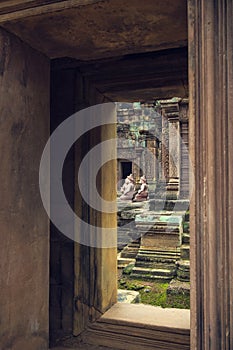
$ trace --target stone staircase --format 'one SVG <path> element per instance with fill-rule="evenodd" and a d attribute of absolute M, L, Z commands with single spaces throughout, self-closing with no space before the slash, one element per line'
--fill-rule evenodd
<path fill-rule="evenodd" d="M 131 278 L 169 282 L 176 276 L 177 270 L 177 262 L 180 258 L 180 249 L 182 242 L 182 238 L 183 228 L 182 224 L 183 218 L 182 214 L 176 215 L 172 212 L 164 211 L 159 212 L 153 211 L 147 211 L 142 214 L 136 215 L 135 220 L 136 228 L 141 234 L 141 245 L 137 255 L 135 265 L 130 276 Z"/>
<path fill-rule="evenodd" d="M 151 280 L 169 282 L 173 279 L 176 278 L 183 282 L 189 281 L 190 277 L 189 247 L 189 217 L 186 212 L 190 202 L 186 200 L 173 200 L 175 199 L 158 200 L 152 199 L 141 206 L 133 207 L 131 203 L 121 212 L 119 223 L 126 222 L 131 219 L 131 231 L 127 233 L 127 240 L 130 236 L 132 241 L 125 245 L 118 257 L 118 267 L 122 269 L 129 263 L 131 263 L 135 260 L 135 264 L 129 277 L 136 279 Z M 124 227 L 119 226 L 120 234 L 125 235 Z M 137 237 L 134 241 L 131 237 Z"/>

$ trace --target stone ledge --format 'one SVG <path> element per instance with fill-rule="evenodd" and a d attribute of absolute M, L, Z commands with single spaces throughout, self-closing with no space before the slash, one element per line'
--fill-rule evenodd
<path fill-rule="evenodd" d="M 138 304 L 122 304 L 118 303 L 105 313 L 98 321 L 94 323 L 82 334 L 82 338 L 85 343 L 94 344 L 100 346 L 111 346 L 117 349 L 128 350 L 148 350 L 152 349 L 161 350 L 190 350 L 190 314 L 189 310 L 171 309 L 163 309 L 160 307 L 155 307 L 148 305 Z"/>
<path fill-rule="evenodd" d="M 117 303 L 109 310 L 97 321 L 90 324 L 88 329 L 82 333 L 80 337 L 74 337 L 61 347 L 54 348 L 54 350 L 77 349 L 89 350 L 93 349 L 136 350 L 149 350 L 153 349 L 160 350 L 190 350 L 190 314 L 189 310 L 173 309 L 165 309 L 148 305 L 138 304 L 123 304 Z"/>
<path fill-rule="evenodd" d="M 148 329 L 148 327 L 173 329 L 178 331 L 184 331 L 188 333 L 190 329 L 190 310 L 166 308 L 166 309 L 159 307 L 141 304 L 137 305 L 127 304 L 123 304 L 117 303 L 102 316 L 101 317 L 98 322 L 106 322 L 114 324 L 125 323 L 131 324 L 133 326 L 143 326 Z"/>

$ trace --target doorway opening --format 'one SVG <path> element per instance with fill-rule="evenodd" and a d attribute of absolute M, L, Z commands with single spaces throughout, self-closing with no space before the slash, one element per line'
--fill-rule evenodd
<path fill-rule="evenodd" d="M 102 102 L 121 101 L 126 99 L 128 107 L 134 103 L 135 114 L 140 114 L 139 104 L 131 101 L 150 101 L 151 96 L 156 96 L 152 104 L 164 97 L 172 97 L 176 93 L 184 99 L 187 95 L 187 47 L 150 53 L 146 53 L 115 58 L 116 64 L 122 67 L 123 70 L 115 71 L 113 60 L 98 62 L 98 70 L 96 70 L 96 63 L 90 63 L 73 60 L 55 60 L 53 64 L 52 81 L 55 90 L 53 96 L 55 109 L 51 118 L 58 124 L 78 110 Z M 70 269 L 59 286 L 60 290 L 64 290 L 64 296 L 68 295 L 65 290 L 71 272 L 74 276 L 73 285 L 69 284 L 69 291 L 73 296 L 73 305 L 67 306 L 59 293 L 58 297 L 57 322 L 51 331 L 56 334 L 57 329 L 64 335 L 68 333 L 78 335 L 87 327 L 90 321 L 96 319 L 116 302 L 115 294 L 117 289 L 115 274 L 117 250 L 101 251 L 91 247 L 73 245 L 67 242 L 71 258 L 73 253 L 73 273 Z M 134 158 L 130 160 L 124 153 L 116 158 L 123 163 L 118 168 L 126 177 L 132 173 L 136 178 L 136 184 L 140 187 L 139 181 L 141 176 L 146 175 L 150 191 L 149 196 L 151 200 L 159 174 L 159 167 L 150 164 L 144 155 L 144 164 L 149 165 L 146 174 L 144 167 L 136 159 L 141 157 L 142 151 L 142 142 L 145 148 L 150 148 L 154 156 L 158 160 L 163 156 L 165 169 L 168 169 L 167 152 L 162 152 L 160 140 L 151 138 L 146 127 L 148 116 L 147 111 L 143 117 L 142 124 L 143 128 L 137 131 L 129 130 L 137 139 L 133 138 L 129 140 L 134 147 Z M 77 164 L 77 157 L 83 157 L 99 142 L 106 139 L 109 134 L 109 128 L 103 126 L 101 130 L 93 131 L 81 141 L 74 155 L 75 162 L 70 160 L 67 181 L 67 186 L 75 187 L 75 180 Z M 70 198 L 71 207 L 75 200 L 81 212 L 81 218 L 91 223 L 113 221 L 101 214 L 96 215 L 94 211 L 84 203 L 78 190 L 74 197 Z M 101 175 L 103 180 L 107 180 L 108 186 L 103 186 L 99 193 L 103 195 L 103 191 L 111 195 L 116 187 L 117 179 L 112 181 L 114 170 L 117 174 L 117 164 L 105 176 Z M 161 76 L 155 74 L 163 68 L 164 77 L 162 81 L 167 81 L 168 86 L 161 90 Z M 156 186 L 157 190 L 164 187 L 167 183 L 167 173 L 165 170 L 162 181 Z M 137 75 L 137 90 L 135 87 L 134 76 L 139 66 L 144 68 Z M 68 322 L 60 322 L 65 307 Z M 131 251 L 140 250 L 140 243 L 136 242 L 135 247 L 131 246 Z M 56 269 L 62 269 L 62 260 L 58 258 Z M 54 300 L 56 287 L 53 287 L 50 299 Z M 130 231 L 130 240 L 139 238 L 134 236 L 135 231 Z M 133 126 L 131 116 L 129 116 L 129 126 Z M 115 138 L 115 130 L 111 133 L 111 137 Z M 129 217 L 129 223 L 136 224 Z M 171 107 L 171 120 L 174 112 Z M 171 187 L 176 184 L 175 177 Z M 61 245 L 51 241 L 52 245 Z M 73 178 L 73 186 L 69 179 Z M 106 291 L 105 285 L 108 285 L 108 291 Z M 95 291 L 92 286 L 97 286 Z M 54 309 L 49 309 L 51 314 Z M 121 237 L 126 238 L 125 233 Z M 145 291 L 148 296 L 150 292 Z M 132 84 L 131 89 L 128 84 Z M 167 259 L 163 255 L 162 259 Z M 87 185 L 89 180 L 87 176 Z"/>
<path fill-rule="evenodd" d="M 117 103 L 117 129 L 118 139 L 117 150 L 118 156 L 127 154 L 130 162 L 125 159 L 119 163 L 121 171 L 124 163 L 126 172 L 118 171 L 118 177 L 122 185 L 118 193 L 118 297 L 118 302 L 141 303 L 170 308 L 190 308 L 190 294 L 189 221 L 189 174 L 190 168 L 188 150 L 188 98 L 174 98 L 164 100 L 162 99 L 146 103 L 135 102 L 131 104 Z M 131 186 L 134 190 L 130 191 Z"/>
<path fill-rule="evenodd" d="M 121 178 L 123 179 L 127 177 L 132 171 L 132 162 L 125 161 L 121 161 L 120 163 L 121 167 L 121 172 L 122 176 Z"/>

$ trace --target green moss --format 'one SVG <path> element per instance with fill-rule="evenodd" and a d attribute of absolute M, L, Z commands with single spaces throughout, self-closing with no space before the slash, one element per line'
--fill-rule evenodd
<path fill-rule="evenodd" d="M 170 285 L 168 283 L 150 282 L 141 281 L 129 279 L 128 276 L 124 276 L 118 283 L 120 289 L 134 290 L 139 291 L 141 303 L 155 306 L 159 306 L 165 308 L 175 308 L 190 309 L 190 299 L 189 295 L 185 294 L 171 294 L 167 295 L 167 289 Z"/>
<path fill-rule="evenodd" d="M 190 309 L 190 299 L 189 295 L 185 294 L 178 294 L 174 295 L 168 295 L 167 298 L 167 307 L 175 308 L 186 309 Z"/>
<path fill-rule="evenodd" d="M 130 263 L 130 264 L 126 266 L 123 270 L 123 274 L 126 275 L 130 275 L 135 265 L 134 263 Z"/>

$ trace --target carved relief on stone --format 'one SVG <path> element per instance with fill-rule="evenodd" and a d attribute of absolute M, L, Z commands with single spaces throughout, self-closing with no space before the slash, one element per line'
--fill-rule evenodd
<path fill-rule="evenodd" d="M 179 178 L 180 154 L 180 135 L 179 120 L 171 120 L 173 121 L 169 121 L 169 177 L 172 178 L 176 177 Z"/>
<path fill-rule="evenodd" d="M 162 176 L 167 182 L 169 179 L 169 139 L 168 124 L 168 120 L 167 116 L 164 115 L 162 121 L 162 126 L 161 145 L 161 154 L 162 172 Z"/>
<path fill-rule="evenodd" d="M 182 109 L 183 115 L 182 121 L 180 125 L 181 129 L 181 133 L 180 131 L 182 142 L 181 147 L 181 151 L 180 180 L 180 197 L 183 198 L 188 198 L 189 194 L 189 134 L 188 113 L 188 105 L 185 106 L 187 107 Z"/>

